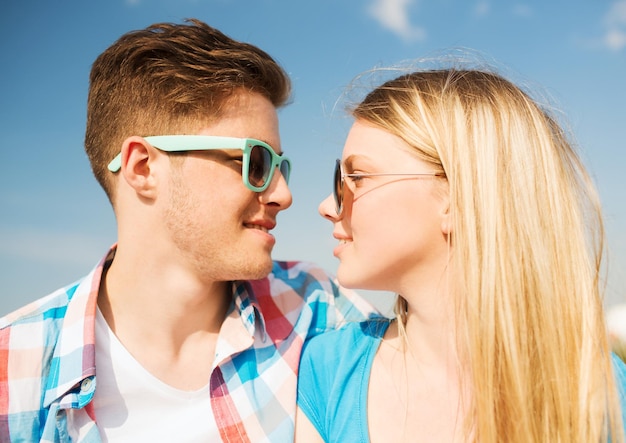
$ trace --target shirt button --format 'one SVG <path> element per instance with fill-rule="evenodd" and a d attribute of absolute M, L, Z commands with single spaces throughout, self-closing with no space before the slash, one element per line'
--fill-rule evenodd
<path fill-rule="evenodd" d="M 85 393 L 89 392 L 92 386 L 92 382 L 91 378 L 85 378 L 81 383 L 81 392 L 84 393 Z"/>

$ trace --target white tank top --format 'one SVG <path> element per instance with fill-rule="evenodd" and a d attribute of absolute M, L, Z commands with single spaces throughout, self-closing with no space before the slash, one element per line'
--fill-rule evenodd
<path fill-rule="evenodd" d="M 182 391 L 168 385 L 156 378 L 137 362 L 112 332 L 98 308 L 96 318 L 96 388 L 94 402 L 97 425 L 104 442 L 201 442 L 220 441 L 219 435 L 211 407 L 208 385 L 197 391 Z"/>

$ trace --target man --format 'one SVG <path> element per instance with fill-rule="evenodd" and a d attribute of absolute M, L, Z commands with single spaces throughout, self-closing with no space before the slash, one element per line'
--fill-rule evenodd
<path fill-rule="evenodd" d="M 159 24 L 123 36 L 95 60 L 91 73 L 85 146 L 94 174 L 111 201 L 118 223 L 118 242 L 87 277 L 0 320 L 0 441 L 282 441 L 292 441 L 296 382 L 301 345 L 307 337 L 372 314 L 372 308 L 352 294 L 344 295 L 320 269 L 302 262 L 273 262 L 270 255 L 275 240 L 271 233 L 279 212 L 289 207 L 293 199 L 287 185 L 291 165 L 281 150 L 276 109 L 285 104 L 290 94 L 290 82 L 284 71 L 269 55 L 254 46 L 235 41 L 197 19 L 183 25 Z"/>

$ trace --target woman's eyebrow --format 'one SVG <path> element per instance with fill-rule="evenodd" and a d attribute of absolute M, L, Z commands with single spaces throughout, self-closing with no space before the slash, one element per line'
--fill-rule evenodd
<path fill-rule="evenodd" d="M 355 162 L 359 161 L 364 162 L 368 165 L 377 163 L 372 158 L 366 155 L 360 154 L 350 154 L 343 162 L 343 164 L 346 169 L 352 169 L 354 165 Z"/>

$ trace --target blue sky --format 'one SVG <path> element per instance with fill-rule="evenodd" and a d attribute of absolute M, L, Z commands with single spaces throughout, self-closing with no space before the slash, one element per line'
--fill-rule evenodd
<path fill-rule="evenodd" d="M 82 147 L 89 68 L 98 54 L 125 32 L 157 22 L 180 22 L 187 17 L 198 17 L 234 38 L 256 44 L 274 56 L 291 75 L 295 89 L 292 104 L 280 112 L 282 144 L 294 163 L 291 185 L 295 204 L 279 217 L 275 258 L 313 260 L 333 273 L 338 262 L 332 257 L 331 225 L 317 215 L 317 204 L 329 193 L 334 159 L 339 156 L 350 121 L 336 104 L 353 77 L 371 68 L 429 56 L 450 48 L 470 48 L 501 64 L 515 81 L 544 88 L 567 118 L 600 191 L 606 214 L 610 267 L 608 304 L 626 301 L 626 155 L 626 0 L 463 1 L 459 0 L 321 0 L 302 2 L 291 0 L 123 0 L 98 1 L 2 0 L 0 7 L 0 152 L 3 168 L 0 181 L 0 316 L 79 278 L 95 265 L 116 238 L 115 220 L 108 202 L 93 178 Z"/>

